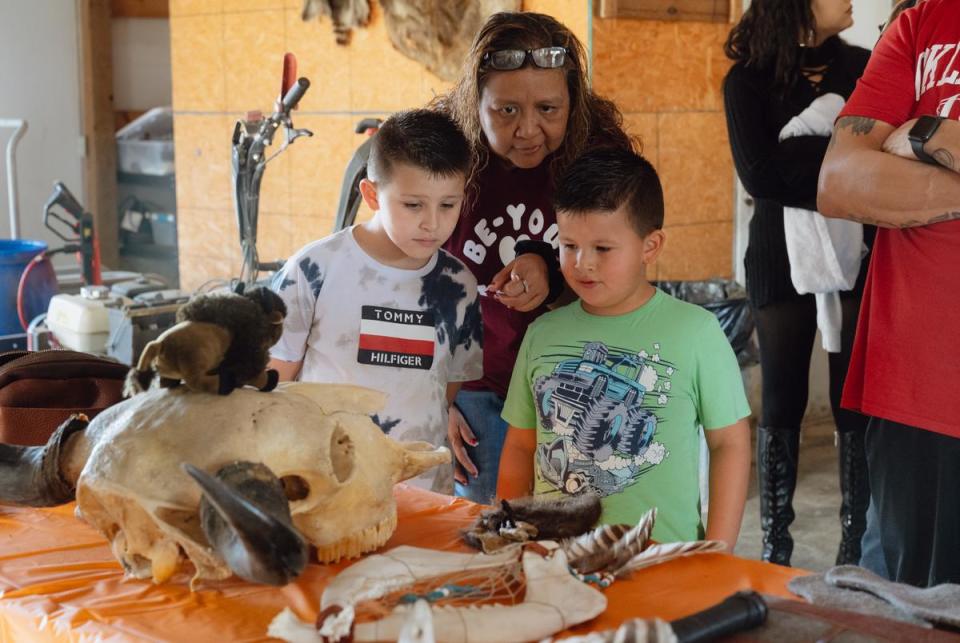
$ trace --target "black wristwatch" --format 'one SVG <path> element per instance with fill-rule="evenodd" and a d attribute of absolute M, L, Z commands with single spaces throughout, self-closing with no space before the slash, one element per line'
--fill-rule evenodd
<path fill-rule="evenodd" d="M 924 115 L 919 118 L 909 131 L 908 136 L 913 152 L 918 159 L 929 164 L 939 164 L 936 160 L 924 150 L 924 146 L 933 136 L 939 127 L 944 118 L 934 116 Z"/>

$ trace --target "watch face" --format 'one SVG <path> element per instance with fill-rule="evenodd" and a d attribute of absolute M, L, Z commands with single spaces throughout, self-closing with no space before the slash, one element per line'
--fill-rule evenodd
<path fill-rule="evenodd" d="M 909 138 L 924 142 L 930 139 L 939 127 L 941 119 L 936 117 L 928 116 L 921 116 L 911 129 L 908 135 Z"/>

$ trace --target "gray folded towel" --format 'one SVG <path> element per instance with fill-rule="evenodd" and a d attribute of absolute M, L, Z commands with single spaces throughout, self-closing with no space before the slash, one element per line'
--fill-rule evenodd
<path fill-rule="evenodd" d="M 814 574 L 809 576 L 795 577 L 788 584 L 788 590 L 815 605 L 851 611 L 872 616 L 877 616 L 930 628 L 930 624 L 903 611 L 898 609 L 889 603 L 869 593 L 839 587 L 829 584 L 825 579 L 825 574 Z"/>
<path fill-rule="evenodd" d="M 901 610 L 935 625 L 947 625 L 960 629 L 960 584 L 946 583 L 927 588 L 920 588 L 887 580 L 861 567 L 846 565 L 829 569 L 825 576 L 826 583 L 837 587 L 853 589 L 871 593 Z"/>

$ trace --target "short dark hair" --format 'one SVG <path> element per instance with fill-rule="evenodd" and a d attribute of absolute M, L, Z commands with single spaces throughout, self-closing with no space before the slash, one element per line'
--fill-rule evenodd
<path fill-rule="evenodd" d="M 445 177 L 455 174 L 469 175 L 471 160 L 471 150 L 466 138 L 455 122 L 448 116 L 440 112 L 424 109 L 415 109 L 396 113 L 388 118 L 373 137 L 367 165 L 367 176 L 374 182 L 389 181 L 394 163 L 404 163 L 420 168 L 435 176 Z"/>
<path fill-rule="evenodd" d="M 577 158 L 558 180 L 554 203 L 556 210 L 565 214 L 582 215 L 601 213 L 611 213 L 625 205 L 627 217 L 635 231 L 642 237 L 663 227 L 664 207 L 662 187 L 655 169 L 646 159 L 630 150 L 615 148 L 604 148 L 587 152 Z"/>

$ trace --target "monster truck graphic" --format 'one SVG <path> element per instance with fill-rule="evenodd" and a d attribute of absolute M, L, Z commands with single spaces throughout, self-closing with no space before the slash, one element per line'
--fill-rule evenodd
<path fill-rule="evenodd" d="M 579 453 L 596 461 L 604 461 L 616 452 L 625 456 L 640 456 L 652 441 L 656 428 L 657 418 L 652 412 L 641 407 L 643 395 L 653 386 L 657 378 L 656 371 L 645 364 L 644 359 L 638 355 L 620 354 L 611 357 L 604 343 L 592 342 L 584 345 L 582 359 L 564 360 L 556 365 L 551 375 L 538 378 L 535 383 L 534 392 L 542 427 L 570 439 Z"/>
<path fill-rule="evenodd" d="M 614 468 L 602 468 L 594 461 L 585 458 L 574 449 L 569 449 L 565 438 L 558 438 L 551 442 L 538 445 L 536 452 L 537 468 L 538 473 L 549 485 L 567 495 L 573 495 L 588 491 L 604 496 L 617 493 L 635 482 L 641 468 L 632 464 Z"/>

